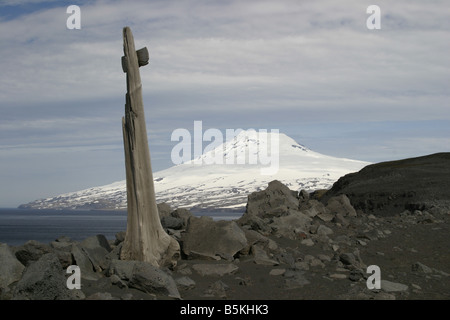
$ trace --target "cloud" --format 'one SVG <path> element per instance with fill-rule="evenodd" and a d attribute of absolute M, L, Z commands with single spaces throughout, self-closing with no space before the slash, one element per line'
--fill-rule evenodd
<path fill-rule="evenodd" d="M 370 154 L 373 159 L 388 158 L 395 150 L 399 154 L 411 154 L 410 144 L 423 138 L 417 145 L 417 154 L 436 150 L 441 142 L 444 149 L 449 147 L 441 135 L 448 135 L 448 131 L 434 131 L 431 126 L 421 125 L 422 132 L 409 140 L 397 139 L 395 144 L 389 142 L 391 138 L 380 134 L 385 130 L 369 123 L 409 123 L 412 127 L 428 121 L 450 121 L 449 104 L 450 63 L 448 59 L 450 25 L 444 1 L 378 1 L 381 11 L 381 30 L 367 30 L 366 25 L 368 1 L 232 1 L 78 1 L 81 11 L 81 30 L 67 30 L 66 2 L 30 0 L 13 1 L 5 0 L 0 5 L 11 12 L 6 18 L 0 13 L 0 71 L 0 148 L 4 153 L 2 163 L 12 163 L 19 155 L 52 153 L 57 158 L 59 152 L 69 168 L 77 165 L 61 154 L 68 153 L 102 162 L 103 158 L 94 158 L 91 151 L 96 148 L 104 155 L 113 148 L 115 157 L 122 159 L 120 119 L 123 113 L 125 89 L 125 74 L 121 71 L 120 58 L 122 54 L 122 28 L 128 24 L 133 30 L 137 48 L 147 46 L 150 53 L 150 64 L 141 69 L 148 129 L 156 169 L 170 165 L 170 133 L 178 127 L 191 128 L 194 120 L 204 120 L 204 127 L 231 128 L 279 128 L 308 141 L 310 147 L 317 146 L 323 152 L 351 158 Z M 351 139 L 345 128 L 358 128 L 361 123 L 372 130 L 360 139 Z M 339 149 L 339 141 L 334 136 L 355 142 Z M 366 146 L 371 144 L 376 152 L 367 152 Z"/>

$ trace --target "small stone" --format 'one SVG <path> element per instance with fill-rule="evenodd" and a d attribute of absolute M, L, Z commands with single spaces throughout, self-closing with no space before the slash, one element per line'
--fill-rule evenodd
<path fill-rule="evenodd" d="M 335 273 L 337 274 L 332 274 L 331 273 L 330 278 L 337 279 L 346 279 L 347 277 L 347 275 L 345 274 L 339 274 Z"/>
<path fill-rule="evenodd" d="M 357 240 L 358 244 L 360 244 L 361 246 L 365 246 L 368 244 L 364 241 L 359 239 Z"/>
<path fill-rule="evenodd" d="M 317 258 L 321 260 L 323 262 L 329 262 L 331 261 L 331 257 L 327 255 L 323 254 L 319 254 L 318 256 L 317 254 Z"/>
<path fill-rule="evenodd" d="M 417 262 L 412 265 L 412 271 L 415 271 L 427 274 L 433 273 L 433 270 L 429 267 L 419 262 Z"/>
<path fill-rule="evenodd" d="M 314 244 L 313 240 L 310 238 L 306 239 L 305 239 L 301 241 L 301 244 L 308 246 L 313 246 Z"/>
<path fill-rule="evenodd" d="M 385 280 L 381 280 L 381 289 L 385 291 L 386 292 L 403 292 L 408 290 L 408 286 L 400 283 L 397 283 Z"/>
<path fill-rule="evenodd" d="M 317 234 L 320 235 L 329 235 L 333 234 L 333 230 L 330 228 L 324 225 L 320 225 L 317 230 Z"/>
<path fill-rule="evenodd" d="M 286 271 L 286 269 L 276 268 L 278 269 L 273 269 L 268 273 L 271 275 L 276 276 L 283 275 Z"/>
<path fill-rule="evenodd" d="M 356 260 L 355 256 L 351 253 L 342 253 L 339 257 L 340 261 L 345 265 L 354 265 L 356 261 Z"/>
<path fill-rule="evenodd" d="M 238 269 L 238 267 L 231 263 L 227 263 L 229 264 L 196 264 L 191 267 L 198 273 L 203 276 L 223 276 L 227 274 L 231 274 L 235 273 Z"/>
<path fill-rule="evenodd" d="M 320 260 L 316 258 L 315 258 L 310 261 L 310 266 L 313 267 L 319 267 L 324 268 L 325 266 L 325 264 Z"/>

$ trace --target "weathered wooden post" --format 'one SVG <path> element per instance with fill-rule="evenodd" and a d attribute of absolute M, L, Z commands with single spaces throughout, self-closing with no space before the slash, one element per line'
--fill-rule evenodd
<path fill-rule="evenodd" d="M 124 260 L 135 260 L 146 261 L 156 266 L 175 265 L 179 255 L 180 248 L 178 242 L 164 231 L 161 224 L 156 201 L 147 135 L 143 104 L 141 79 L 140 78 L 139 67 L 148 64 L 149 57 L 147 47 L 136 51 L 132 33 L 129 27 L 124 27 L 123 32 L 124 54 L 122 58 L 122 69 L 126 73 L 127 87 L 125 110 L 125 115 L 122 119 L 125 157 L 128 213 L 126 236 L 119 257 Z"/>

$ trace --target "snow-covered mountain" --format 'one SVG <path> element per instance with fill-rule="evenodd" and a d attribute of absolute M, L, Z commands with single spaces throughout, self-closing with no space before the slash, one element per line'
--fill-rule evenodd
<path fill-rule="evenodd" d="M 174 208 L 183 207 L 194 209 L 236 209 L 245 207 L 249 193 L 267 188 L 268 182 L 277 179 L 294 190 L 304 189 L 310 191 L 329 188 L 339 178 L 348 173 L 358 171 L 370 163 L 348 159 L 328 156 L 313 151 L 299 144 L 285 134 L 268 132 L 265 136 L 253 130 L 241 131 L 232 139 L 214 148 L 209 148 L 199 157 L 153 174 L 157 199 L 157 203 L 166 202 Z M 126 185 L 125 180 L 106 185 L 64 194 L 51 198 L 37 200 L 21 206 L 22 208 L 45 209 L 126 209 Z"/>

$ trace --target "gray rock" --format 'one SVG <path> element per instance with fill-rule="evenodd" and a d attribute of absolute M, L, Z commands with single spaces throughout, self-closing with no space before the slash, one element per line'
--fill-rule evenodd
<path fill-rule="evenodd" d="M 400 283 L 397 283 L 385 280 L 381 280 L 381 290 L 382 290 L 386 292 L 403 292 L 408 290 L 408 286 Z"/>
<path fill-rule="evenodd" d="M 313 240 L 310 238 L 308 238 L 303 240 L 302 239 L 301 244 L 308 246 L 313 246 L 315 244 Z"/>
<path fill-rule="evenodd" d="M 193 214 L 188 210 L 183 208 L 179 208 L 174 211 L 172 211 L 170 215 L 175 218 L 181 219 L 183 222 L 183 228 L 187 226 L 189 218 L 193 216 Z"/>
<path fill-rule="evenodd" d="M 116 240 L 115 238 L 115 245 L 119 245 L 118 244 L 123 242 L 125 240 L 126 232 L 127 231 L 121 231 L 115 234 L 115 236 Z"/>
<path fill-rule="evenodd" d="M 226 275 L 235 273 L 239 268 L 234 264 L 232 263 L 223 264 L 219 264 L 215 263 L 217 264 L 194 264 L 192 267 L 196 272 L 203 276 L 218 276 L 220 277 Z"/>
<path fill-rule="evenodd" d="M 278 217 L 273 219 L 273 222 L 270 226 L 274 229 L 277 236 L 285 237 L 294 240 L 298 239 L 298 235 L 302 233 L 304 234 L 308 233 L 312 220 L 309 216 L 299 211 L 293 210 L 289 210 L 289 215 Z"/>
<path fill-rule="evenodd" d="M 412 265 L 412 271 L 419 272 L 427 274 L 433 273 L 433 270 L 429 267 L 419 262 L 417 262 Z"/>
<path fill-rule="evenodd" d="M 160 218 L 166 217 L 169 216 L 172 211 L 172 209 L 169 204 L 165 203 L 158 203 L 157 205 L 158 211 Z"/>
<path fill-rule="evenodd" d="M 253 245 L 251 248 L 251 254 L 255 263 L 257 264 L 264 265 L 268 265 L 275 266 L 279 264 L 278 262 L 273 259 L 269 258 L 269 257 L 264 249 L 257 245 Z"/>
<path fill-rule="evenodd" d="M 335 215 L 332 221 L 337 224 L 341 224 L 339 225 L 346 227 L 349 225 L 349 221 L 341 214 L 339 213 Z"/>
<path fill-rule="evenodd" d="M 121 279 L 120 278 L 118 275 L 114 274 L 110 276 L 110 280 L 112 285 L 115 285 L 119 287 L 120 288 L 127 288 L 127 284 Z"/>
<path fill-rule="evenodd" d="M 323 204 L 317 200 L 312 199 L 306 202 L 304 202 L 300 203 L 299 210 L 301 211 L 307 215 L 312 218 L 326 213 L 328 211 L 327 210 Z"/>
<path fill-rule="evenodd" d="M 178 230 L 183 228 L 184 226 L 184 220 L 180 218 L 176 218 L 171 216 L 165 216 L 161 218 L 161 223 L 163 227 L 163 228 L 170 229 Z"/>
<path fill-rule="evenodd" d="M 340 253 L 339 260 L 345 265 L 354 265 L 356 264 L 356 260 L 355 256 L 351 253 L 342 253 L 341 255 Z"/>
<path fill-rule="evenodd" d="M 319 227 L 317 229 L 317 234 L 320 235 L 330 235 L 334 233 L 332 229 L 324 225 L 319 225 Z"/>
<path fill-rule="evenodd" d="M 251 248 L 254 244 L 258 244 L 263 246 L 264 247 L 268 245 L 269 243 L 269 238 L 266 237 L 260 233 L 253 230 L 249 230 L 243 229 L 244 233 L 247 240 L 247 246 L 241 250 L 240 249 L 240 254 L 245 255 L 249 254 Z"/>
<path fill-rule="evenodd" d="M 262 219 L 262 218 L 255 215 L 245 214 L 242 217 L 237 220 L 237 223 L 242 226 L 249 228 L 252 230 L 258 231 L 260 233 L 264 235 L 270 235 L 272 231 L 272 229 L 267 223 L 268 219 Z"/>
<path fill-rule="evenodd" d="M 128 260 L 111 260 L 107 274 L 110 276 L 115 275 L 116 275 L 121 279 L 127 281 L 131 280 L 131 279 L 133 275 L 133 270 L 136 263 L 136 261 L 132 260 L 126 261 Z"/>
<path fill-rule="evenodd" d="M 346 268 L 351 269 L 360 269 L 365 267 L 365 265 L 360 257 L 358 248 L 352 253 L 341 253 L 339 256 L 339 261 L 343 263 Z"/>
<path fill-rule="evenodd" d="M 358 216 L 354 208 L 351 204 L 350 201 L 346 195 L 343 194 L 338 196 L 332 197 L 329 199 L 326 207 L 330 213 L 334 216 L 338 214 L 340 214 L 344 217 L 354 217 Z"/>
<path fill-rule="evenodd" d="M 216 259 L 223 257 L 230 259 L 238 252 L 247 246 L 247 240 L 244 233 L 234 221 L 213 221 L 211 217 L 202 216 L 204 217 L 190 217 L 187 228 L 183 238 L 183 252 L 190 258 Z"/>
<path fill-rule="evenodd" d="M 335 215 L 327 211 L 328 212 L 321 213 L 316 216 L 322 220 L 322 221 L 326 222 L 330 222 L 334 219 Z"/>
<path fill-rule="evenodd" d="M 178 288 L 185 290 L 187 290 L 195 288 L 196 284 L 194 280 L 193 280 L 187 276 L 185 276 L 175 279 L 176 285 L 177 283 Z"/>
<path fill-rule="evenodd" d="M 67 280 L 65 275 L 65 271 L 62 267 L 57 256 L 53 253 L 49 253 L 44 255 L 38 260 L 29 265 L 24 272 L 22 277 L 15 287 L 13 295 L 13 300 L 67 300 L 78 299 L 84 296 L 77 289 L 71 290 L 66 287 Z"/>
<path fill-rule="evenodd" d="M 80 248 L 80 244 L 74 244 L 76 243 L 72 244 L 72 248 L 71 253 L 75 264 L 79 267 L 80 267 L 81 277 L 82 279 L 91 280 L 97 280 L 101 277 L 100 274 L 96 273 L 93 266 L 91 261 L 84 251 Z"/>
<path fill-rule="evenodd" d="M 147 262 L 135 261 L 134 267 L 132 273 L 132 277 L 127 285 L 131 288 L 134 288 L 144 292 L 149 293 L 162 294 L 170 297 L 179 299 L 181 298 L 174 280 L 172 277 L 160 269 Z"/>
<path fill-rule="evenodd" d="M 309 193 L 305 190 L 303 188 L 299 193 L 298 197 L 301 202 L 305 202 L 309 201 L 310 197 Z"/>
<path fill-rule="evenodd" d="M 54 241 L 50 242 L 50 246 L 55 249 L 59 250 L 63 250 L 68 251 L 70 252 L 73 241 L 68 237 L 66 236 L 61 236 Z"/>
<path fill-rule="evenodd" d="M 222 281 L 218 280 L 209 286 L 209 287 L 204 293 L 204 297 L 213 297 L 225 299 L 227 296 L 226 291 L 230 290 L 229 289 L 229 286 Z"/>
<path fill-rule="evenodd" d="M 107 265 L 106 257 L 108 253 L 112 251 L 108 241 L 103 235 L 97 235 L 95 236 L 89 237 L 85 239 L 81 242 L 80 247 L 82 250 L 88 257 L 92 264 L 94 268 L 97 272 L 101 272 L 102 270 L 106 269 Z"/>
<path fill-rule="evenodd" d="M 9 285 L 17 281 L 21 278 L 23 271 L 25 268 L 23 264 L 17 259 L 8 245 L 4 243 L 0 243 L 0 292 L 5 291 L 9 291 L 5 289 L 7 289 Z"/>
<path fill-rule="evenodd" d="M 304 275 L 306 273 L 303 271 L 297 270 L 293 270 L 289 269 L 288 271 L 287 269 L 283 276 L 285 277 L 285 285 L 287 289 L 292 289 L 301 288 L 308 284 L 310 284 L 310 281 L 306 279 Z"/>
<path fill-rule="evenodd" d="M 297 196 L 297 192 L 291 190 L 286 186 L 280 182 L 275 180 L 268 184 L 268 186 L 264 191 L 254 192 L 248 196 L 248 200 L 246 210 L 244 216 L 249 215 L 253 215 L 257 216 L 262 217 L 274 209 L 279 207 L 284 206 L 288 209 L 293 209 L 297 210 L 299 205 L 299 200 Z"/>
<path fill-rule="evenodd" d="M 65 249 L 63 250 L 55 250 L 55 252 L 54 252 L 57 256 L 61 264 L 64 269 L 67 269 L 67 267 L 74 264 L 72 257 L 72 255 L 70 251 L 66 251 Z"/>
<path fill-rule="evenodd" d="M 276 269 L 272 269 L 269 273 L 270 275 L 277 276 L 283 275 L 286 271 L 286 269 L 282 268 L 278 268 Z"/>
<path fill-rule="evenodd" d="M 45 244 L 39 242 L 34 240 L 30 240 L 23 245 L 16 248 L 15 253 L 17 259 L 25 266 L 29 265 L 30 262 L 36 261 L 45 254 L 50 253 L 54 251 L 49 245 Z"/>

